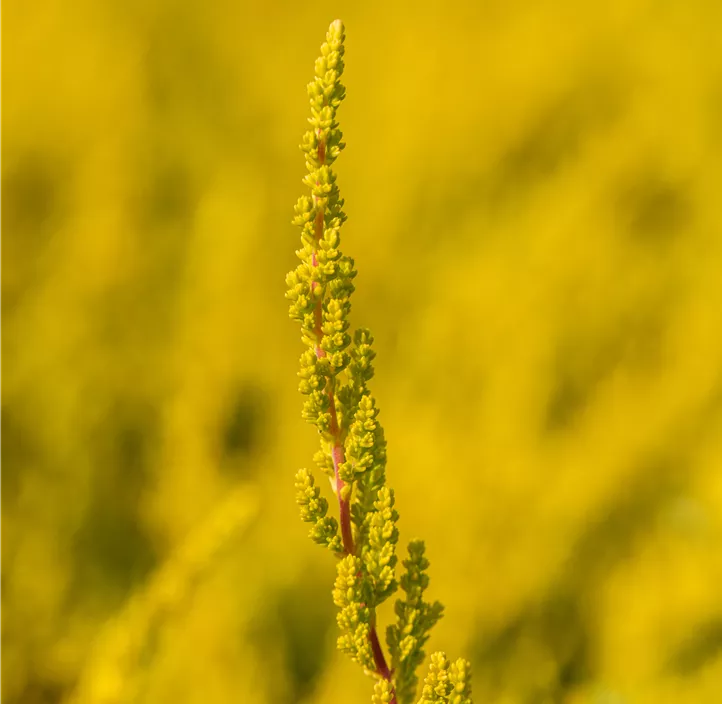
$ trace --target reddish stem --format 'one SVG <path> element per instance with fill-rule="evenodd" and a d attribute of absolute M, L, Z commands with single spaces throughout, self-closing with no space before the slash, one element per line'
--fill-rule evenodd
<path fill-rule="evenodd" d="M 373 625 L 370 631 L 369 637 L 377 673 L 381 675 L 385 679 L 389 681 L 391 680 L 391 672 L 385 659 L 385 657 L 381 647 L 375 625 Z"/>

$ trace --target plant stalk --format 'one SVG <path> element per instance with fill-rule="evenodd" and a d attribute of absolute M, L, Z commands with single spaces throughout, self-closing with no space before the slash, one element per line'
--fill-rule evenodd
<path fill-rule="evenodd" d="M 333 378 L 330 378 L 328 386 L 329 410 L 331 417 L 330 432 L 333 438 L 332 455 L 335 483 L 335 490 L 339 505 L 339 520 L 344 551 L 346 555 L 354 555 L 355 551 L 351 520 L 350 497 L 343 498 L 342 489 L 346 486 L 339 474 L 340 467 L 345 461 L 344 449 L 335 402 L 335 387 Z M 377 674 L 391 683 L 392 675 L 385 658 L 377 633 L 374 616 L 369 633 L 370 642 Z M 314 313 L 316 338 L 315 351 L 317 358 L 326 357 L 326 352 L 319 346 L 322 338 L 322 299 L 316 301 Z M 324 211 L 319 208 L 315 220 L 315 241 L 319 243 L 323 235 Z M 321 139 L 317 149 L 318 164 L 325 165 L 326 143 Z M 313 267 L 319 266 L 317 256 L 315 251 L 312 256 Z M 389 704 L 397 704 L 395 692 Z M 315 280 L 312 284 L 312 291 L 319 285 Z M 315 195 L 313 200 L 317 203 Z"/>

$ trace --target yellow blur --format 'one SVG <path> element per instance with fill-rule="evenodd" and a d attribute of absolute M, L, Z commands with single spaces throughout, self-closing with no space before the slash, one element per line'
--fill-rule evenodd
<path fill-rule="evenodd" d="M 282 295 L 299 236 L 289 222 L 305 168 L 298 147 L 307 114 L 306 84 L 329 22 L 339 15 L 346 22 L 346 100 L 338 113 L 348 146 L 336 164 L 348 216 L 342 246 L 359 268 L 352 322 L 372 329 L 377 342 L 375 392 L 389 443 L 388 481 L 396 489 L 402 543 L 424 537 L 432 563 L 430 595 L 447 606 L 427 648 L 471 659 L 475 701 L 502 704 L 693 704 L 722 701 L 722 100 L 721 4 L 713 0 L 543 1 L 304 3 L 12 0 L 3 7 L 2 243 L 2 701 L 7 704 L 160 702 L 369 702 L 372 684 L 334 649 L 333 558 L 309 542 L 293 499 L 293 473 L 311 462 L 316 432 L 302 423 L 295 376 L 301 344 Z"/>

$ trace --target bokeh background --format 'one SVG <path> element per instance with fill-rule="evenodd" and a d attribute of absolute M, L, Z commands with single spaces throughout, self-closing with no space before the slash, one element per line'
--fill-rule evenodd
<path fill-rule="evenodd" d="M 402 540 L 425 537 L 432 564 L 430 594 L 448 607 L 428 646 L 472 660 L 476 701 L 503 704 L 696 704 L 722 701 L 722 8 L 716 0 L 509 1 L 316 3 L 177 0 L 8 0 L 3 7 L 2 244 L 2 699 L 8 704 L 147 702 L 364 702 L 371 683 L 334 649 L 333 559 L 308 541 L 292 497 L 295 470 L 311 464 L 316 432 L 301 421 L 295 373 L 302 345 L 286 311 L 284 274 L 294 266 L 298 232 L 289 224 L 305 168 L 298 146 L 307 114 L 306 87 L 328 23 L 339 15 L 347 23 L 347 98 L 339 114 L 348 145 L 337 167 L 348 216 L 343 245 L 359 266 L 352 323 L 371 327 L 378 341 L 376 392 L 389 442 L 389 479 L 397 492 Z"/>

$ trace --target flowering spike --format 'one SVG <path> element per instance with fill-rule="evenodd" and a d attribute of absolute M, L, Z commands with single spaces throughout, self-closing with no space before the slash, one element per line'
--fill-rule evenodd
<path fill-rule="evenodd" d="M 406 570 L 400 581 L 402 589 L 406 594 L 406 600 L 398 599 L 395 605 L 397 623 L 387 629 L 387 641 L 392 659 L 392 667 L 396 670 L 397 692 L 401 703 L 413 701 L 418 681 L 416 670 L 423 661 L 425 655 L 423 647 L 429 636 L 429 632 L 442 616 L 443 607 L 438 601 L 430 604 L 423 600 L 423 596 L 430 580 L 426 572 L 430 564 L 425 555 L 425 546 L 422 540 L 413 540 L 408 547 L 409 558 L 403 562 Z"/>
<path fill-rule="evenodd" d="M 428 674 L 424 681 L 421 698 L 418 704 L 448 704 L 448 698 L 451 693 L 453 686 L 449 678 L 449 662 L 443 652 L 437 652 L 432 655 Z"/>
<path fill-rule="evenodd" d="M 339 649 L 350 655 L 351 659 L 370 670 L 374 670 L 374 659 L 370 641 L 371 617 L 371 612 L 366 603 L 361 560 L 353 555 L 349 555 L 338 563 L 333 599 L 335 604 L 340 610 L 337 616 L 337 621 L 341 634 L 337 641 Z"/>
<path fill-rule="evenodd" d="M 309 534 L 313 541 L 327 547 L 337 554 L 342 554 L 343 550 L 338 532 L 338 524 L 335 519 L 326 515 L 328 508 L 328 501 L 320 495 L 320 489 L 316 486 L 313 475 L 307 469 L 300 469 L 296 475 L 296 501 L 300 508 L 301 517 L 304 522 L 313 524 Z"/>
<path fill-rule="evenodd" d="M 428 674 L 424 681 L 421 698 L 417 704 L 472 704 L 471 696 L 470 667 L 469 662 L 461 658 L 451 665 L 443 652 L 437 652 L 432 655 Z"/>
<path fill-rule="evenodd" d="M 448 700 L 450 704 L 472 704 L 471 693 L 471 680 L 470 663 L 462 658 L 458 658 L 451 666 L 449 672 L 449 678 L 453 688 Z"/>
<path fill-rule="evenodd" d="M 372 700 L 376 704 L 409 703 L 414 698 L 417 681 L 415 670 L 424 658 L 423 647 L 430 629 L 441 616 L 442 605 L 424 603 L 422 596 L 428 582 L 423 543 L 417 540 L 409 546 L 410 558 L 404 562 L 407 570 L 399 582 L 407 597 L 396 602 L 397 623 L 386 631 L 393 665 L 388 665 L 377 634 L 376 607 L 397 591 L 397 514 L 393 490 L 386 485 L 386 442 L 377 404 L 367 385 L 373 376 L 373 336 L 363 327 L 351 334 L 350 315 L 356 272 L 354 260 L 341 251 L 341 228 L 346 220 L 334 165 L 345 146 L 336 113 L 346 94 L 341 79 L 344 69 L 344 28 L 340 19 L 331 23 L 315 67 L 315 78 L 306 86 L 310 105 L 309 127 L 299 145 L 305 156 L 306 173 L 302 181 L 310 191 L 297 200 L 293 222 L 301 232 L 297 267 L 286 276 L 289 316 L 300 324 L 302 341 L 306 347 L 300 358 L 299 390 L 305 398 L 301 417 L 318 429 L 321 447 L 314 456 L 314 463 L 329 476 L 338 506 L 338 519 L 327 515 L 330 507 L 310 472 L 304 469 L 296 474 L 296 498 L 303 520 L 311 525 L 310 538 L 334 551 L 340 559 L 333 594 L 339 629 L 338 647 L 377 679 Z M 459 666 L 447 675 L 450 687 L 464 697 L 468 670 Z M 462 697 L 453 704 L 468 704 Z"/>
<path fill-rule="evenodd" d="M 398 514 L 394 507 L 394 491 L 385 487 L 378 491 L 378 497 L 374 505 L 374 511 L 366 516 L 368 540 L 368 544 L 364 546 L 363 559 L 371 587 L 372 595 L 372 603 L 376 606 L 383 602 L 396 591 L 398 585 L 395 576 L 395 570 L 397 559 L 395 552 L 395 547 L 398 540 L 398 532 L 396 525 Z"/>

